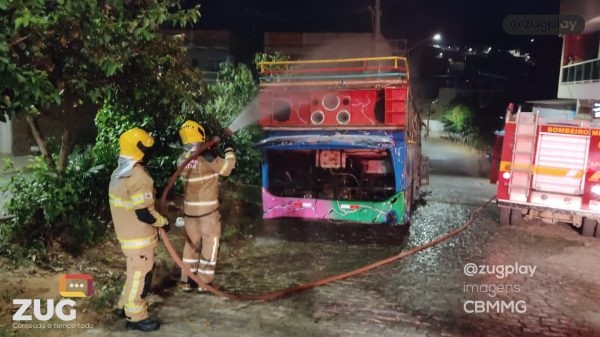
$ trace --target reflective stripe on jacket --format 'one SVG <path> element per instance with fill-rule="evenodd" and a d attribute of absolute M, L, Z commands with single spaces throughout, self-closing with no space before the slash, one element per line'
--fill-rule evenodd
<path fill-rule="evenodd" d="M 201 156 L 194 160 L 190 161 L 182 173 L 181 177 L 184 183 L 184 213 L 189 216 L 201 216 L 212 212 L 219 208 L 219 198 L 219 175 L 224 176 L 229 176 L 235 167 L 236 159 L 232 149 L 228 148 L 224 158 L 217 156 L 211 162 Z M 187 150 L 179 158 L 177 164 L 180 165 L 192 154 Z"/>
<path fill-rule="evenodd" d="M 116 233 L 121 245 L 122 249 L 138 249 L 153 246 L 155 246 L 158 240 L 156 228 L 151 225 L 139 220 L 134 210 L 147 208 L 152 215 L 159 221 L 164 221 L 164 217 L 155 210 L 155 199 L 153 183 L 152 179 L 142 166 L 138 164 L 133 168 L 130 176 L 124 177 L 119 177 L 113 174 L 109 187 L 109 201 L 111 213 Z"/>

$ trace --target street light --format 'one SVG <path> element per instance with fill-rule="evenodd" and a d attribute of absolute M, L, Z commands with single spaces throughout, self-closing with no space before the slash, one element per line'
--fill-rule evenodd
<path fill-rule="evenodd" d="M 412 50 L 423 43 L 430 41 L 440 42 L 442 39 L 442 37 L 440 33 L 436 33 L 431 37 L 426 38 L 421 40 L 416 43 L 406 51 L 407 56 Z"/>

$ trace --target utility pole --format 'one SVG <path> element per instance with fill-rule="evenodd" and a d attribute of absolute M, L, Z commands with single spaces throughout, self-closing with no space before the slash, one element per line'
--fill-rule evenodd
<path fill-rule="evenodd" d="M 378 39 L 381 35 L 381 14 L 382 16 L 381 7 L 381 0 L 375 0 L 375 25 L 374 30 L 375 38 Z"/>
<path fill-rule="evenodd" d="M 374 39 L 373 37 L 374 46 L 374 50 L 375 56 L 378 56 L 378 43 L 380 42 L 381 34 L 381 17 L 382 13 L 381 8 L 381 0 L 375 0 L 375 7 L 369 6 L 369 10 L 370 10 L 372 15 L 373 31 Z"/>

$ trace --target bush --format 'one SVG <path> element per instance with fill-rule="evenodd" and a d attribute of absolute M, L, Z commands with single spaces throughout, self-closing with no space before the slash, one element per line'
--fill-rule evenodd
<path fill-rule="evenodd" d="M 484 106 L 477 105 L 471 102 L 454 102 L 448 110 L 442 114 L 441 120 L 444 124 L 446 131 L 450 133 L 451 137 L 456 138 L 465 143 L 477 149 L 481 150 L 490 146 L 494 139 L 494 131 L 501 129 L 503 126 L 503 121 L 501 118 L 504 114 L 506 103 L 506 99 L 502 97 L 497 97 Z"/>
<path fill-rule="evenodd" d="M 476 148 L 483 148 L 485 145 L 485 140 L 481 134 L 478 119 L 475 113 L 475 109 L 467 105 L 462 104 L 458 104 L 453 106 L 442 115 L 441 120 L 444 124 L 444 128 L 454 138 L 458 138 L 460 141 Z"/>
<path fill-rule="evenodd" d="M 76 149 L 69 158 L 70 164 L 64 174 L 59 174 L 47 165 L 41 157 L 37 158 L 26 173 L 21 172 L 10 178 L 10 183 L 2 188 L 2 192 L 9 192 L 12 196 L 4 206 L 13 217 L 0 228 L 0 254 L 18 257 L 33 256 L 43 256 L 47 247 L 57 244 L 66 251 L 75 254 L 79 253 L 86 245 L 96 242 L 104 233 L 107 227 L 106 222 L 107 200 L 102 193 L 97 193 L 97 173 L 104 168 L 98 165 L 90 152 Z"/>
<path fill-rule="evenodd" d="M 178 135 L 178 129 L 185 119 L 181 116 L 148 115 L 131 112 L 115 103 L 106 103 L 97 115 L 95 121 L 98 132 L 95 144 L 92 151 L 98 165 L 102 165 L 105 169 L 100 172 L 99 179 L 103 180 L 102 186 L 107 189 L 112 171 L 116 168 L 119 151 L 118 139 L 122 133 L 134 127 L 138 127 L 150 132 L 155 140 L 152 156 L 146 165 L 146 167 L 155 181 L 155 186 L 160 187 L 164 186 L 176 168 L 175 163 L 180 152 L 181 147 Z"/>
<path fill-rule="evenodd" d="M 230 63 L 221 63 L 217 82 L 207 85 L 207 98 L 202 107 L 204 114 L 210 116 L 216 116 L 218 124 L 223 128 L 227 127 L 238 118 L 242 121 L 238 126 L 242 128 L 235 131 L 232 141 L 235 148 L 237 161 L 236 170 L 231 179 L 238 182 L 253 184 L 260 184 L 260 169 L 261 153 L 254 145 L 260 140 L 262 133 L 259 128 L 255 125 L 258 120 L 258 114 L 255 109 L 256 97 L 258 93 L 258 87 L 250 69 L 244 64 L 235 65 Z M 219 126 L 211 128 L 220 133 Z"/>
<path fill-rule="evenodd" d="M 118 152 L 118 138 L 125 131 L 134 127 L 139 127 L 151 132 L 156 142 L 153 156 L 146 165 L 153 178 L 159 194 L 176 168 L 175 163 L 182 150 L 178 130 L 185 120 L 192 119 L 204 124 L 208 136 L 222 135 L 222 129 L 226 127 L 242 113 L 248 113 L 250 117 L 234 135 L 232 142 L 237 151 L 238 165 L 232 179 L 238 182 L 259 184 L 261 152 L 253 146 L 261 138 L 261 130 L 255 124 L 256 111 L 248 108 L 255 99 L 258 92 L 257 84 L 248 66 L 223 63 L 220 69 L 219 80 L 205 88 L 195 70 L 188 70 L 183 77 L 169 78 L 168 71 L 155 83 L 149 83 L 136 91 L 155 90 L 161 93 L 154 101 L 144 96 L 137 97 L 134 92 L 113 91 L 96 116 L 97 136 L 95 145 L 88 150 L 75 149 L 69 157 L 69 162 L 64 172 L 59 172 L 46 164 L 42 158 L 38 157 L 27 173 L 21 172 L 10 179 L 10 183 L 0 190 L 12 194 L 6 205 L 7 210 L 13 217 L 0 228 L 0 254 L 25 257 L 43 255 L 49 247 L 57 245 L 69 253 L 79 253 L 84 247 L 98 241 L 106 231 L 110 216 L 108 202 L 108 187 L 112 171 L 116 168 Z M 55 155 L 58 151 L 50 140 L 50 148 Z M 181 186 L 176 184 L 176 190 L 181 191 Z M 183 102 L 178 105 L 172 102 Z"/>

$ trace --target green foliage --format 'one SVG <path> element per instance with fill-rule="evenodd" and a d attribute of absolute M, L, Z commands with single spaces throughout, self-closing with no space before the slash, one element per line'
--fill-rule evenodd
<path fill-rule="evenodd" d="M 207 86 L 207 96 L 202 108 L 205 115 L 216 117 L 217 125 L 209 125 L 210 130 L 220 132 L 220 126 L 227 127 L 237 118 L 248 119 L 248 125 L 234 133 L 232 144 L 236 150 L 237 166 L 232 179 L 246 183 L 258 184 L 260 175 L 259 171 L 261 159 L 260 151 L 253 146 L 261 138 L 261 131 L 254 125 L 257 119 L 253 117 L 256 113 L 254 104 L 258 93 L 258 87 L 250 69 L 244 64 L 234 65 L 230 63 L 221 64 L 217 82 Z"/>
<path fill-rule="evenodd" d="M 12 195 L 5 207 L 13 217 L 0 228 L 0 252 L 4 255 L 22 257 L 23 255 L 38 256 L 43 255 L 47 247 L 57 243 L 68 252 L 77 253 L 85 246 L 94 242 L 105 232 L 106 224 L 102 219 L 106 219 L 107 199 L 102 197 L 97 191 L 97 178 L 103 167 L 96 164 L 90 152 L 77 149 L 71 154 L 69 169 L 60 175 L 39 157 L 26 173 L 22 172 L 10 178 L 10 182 L 0 189 Z"/>
<path fill-rule="evenodd" d="M 267 62 L 286 61 L 290 59 L 291 58 L 287 55 L 283 54 L 279 52 L 276 52 L 272 54 L 264 53 L 257 53 L 255 56 L 254 62 L 256 66 L 258 71 L 260 71 L 260 63 L 263 62 Z M 284 69 L 284 67 L 272 67 L 272 69 Z"/>
<path fill-rule="evenodd" d="M 499 130 L 503 125 L 501 117 L 504 113 L 507 100 L 504 96 L 497 96 L 486 104 L 482 105 L 467 101 L 458 100 L 451 103 L 451 107 L 442 115 L 441 119 L 445 126 L 445 130 L 449 132 L 451 136 L 478 149 L 484 149 L 490 146 L 494 138 L 494 131 Z"/>
<path fill-rule="evenodd" d="M 97 144 L 92 151 L 75 151 L 69 156 L 70 143 L 55 147 L 49 140 L 48 152 L 52 155 L 45 161 L 38 160 L 28 173 L 15 175 L 5 189 L 11 195 L 6 210 L 15 217 L 0 229 L 0 253 L 9 254 L 39 252 L 56 243 L 73 253 L 100 238 L 106 227 L 103 222 L 108 219 L 107 190 L 110 173 L 116 164 L 116 141 L 121 132 L 134 125 L 156 131 L 155 138 L 160 148 L 159 153 L 149 165 L 159 184 L 163 184 L 166 176 L 172 171 L 175 153 L 169 147 L 177 141 L 177 127 L 187 116 L 199 111 L 203 90 L 199 72 L 190 68 L 186 61 L 183 36 L 164 36 L 160 29 L 170 24 L 183 27 L 198 20 L 200 14 L 197 7 L 187 10 L 180 8 L 180 1 L 110 0 L 103 1 L 35 0 L 12 1 L 0 0 L 0 91 L 0 113 L 55 116 L 60 119 L 66 131 L 78 123 L 77 114 L 85 108 L 105 106 L 96 119 L 99 130 Z M 52 165 L 59 157 L 68 159 L 67 165 Z M 59 147 L 63 156 L 56 155 Z"/>
<path fill-rule="evenodd" d="M 170 23 L 182 26 L 196 22 L 200 15 L 197 7 L 189 10 L 182 10 L 177 0 L 150 1 L 128 0 L 130 1 L 110 0 L 100 2 L 93 0 L 82 0 L 78 1 L 58 0 L 43 1 L 37 0 L 9 1 L 1 0 L 0 7 L 2 14 L 0 18 L 0 81 L 3 98 L 0 103 L 0 112 L 11 111 L 36 115 L 41 111 L 58 108 L 66 97 L 67 103 L 79 106 L 85 101 L 98 102 L 114 87 L 136 86 L 126 75 L 137 70 L 141 62 L 156 61 L 148 67 L 157 67 L 168 61 L 170 55 L 162 53 L 160 62 L 145 55 L 161 53 L 163 44 L 160 29 L 161 25 Z M 74 106 L 63 105 L 61 110 L 68 110 Z"/>
<path fill-rule="evenodd" d="M 108 186 L 112 171 L 116 168 L 119 149 L 118 138 L 125 131 L 135 127 L 139 127 L 151 132 L 156 141 L 152 156 L 146 165 L 155 182 L 155 186 L 159 187 L 164 186 L 176 168 L 175 164 L 181 148 L 178 136 L 178 130 L 184 119 L 183 116 L 173 115 L 168 116 L 165 114 L 147 115 L 136 113 L 130 110 L 121 110 L 107 102 L 97 115 L 95 121 L 98 131 L 96 141 L 92 151 L 97 164 L 103 165 L 104 169 L 99 176 L 101 182 L 100 186 Z M 101 191 L 107 197 L 107 191 Z"/>
<path fill-rule="evenodd" d="M 456 133 L 462 136 L 468 136 L 477 133 L 477 127 L 474 122 L 475 121 L 474 114 L 473 110 L 469 106 L 463 105 L 455 105 L 445 112 L 442 116 L 442 121 L 444 124 L 446 130 L 451 132 Z"/>

